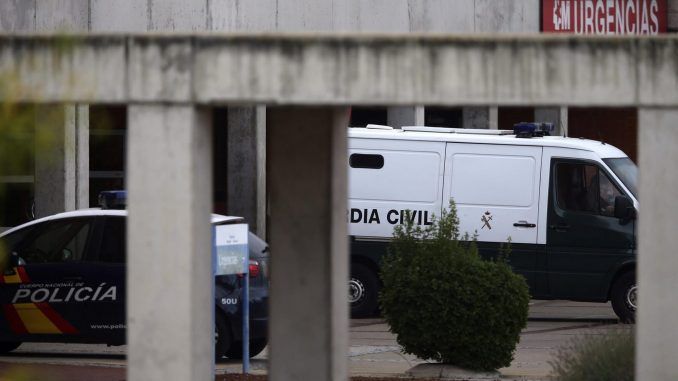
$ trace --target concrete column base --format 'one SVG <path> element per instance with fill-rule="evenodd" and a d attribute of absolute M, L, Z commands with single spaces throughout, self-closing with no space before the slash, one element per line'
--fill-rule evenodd
<path fill-rule="evenodd" d="M 387 123 L 394 128 L 400 128 L 404 126 L 423 126 L 425 122 L 424 106 L 407 106 L 405 107 L 389 107 L 387 110 Z"/>
<path fill-rule="evenodd" d="M 486 107 L 463 107 L 463 128 L 476 129 L 487 129 L 491 127 L 490 122 L 490 108 Z"/>

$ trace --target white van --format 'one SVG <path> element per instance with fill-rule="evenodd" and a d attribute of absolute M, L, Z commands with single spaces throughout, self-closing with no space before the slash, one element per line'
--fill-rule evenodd
<path fill-rule="evenodd" d="M 548 136 L 547 126 L 537 123 L 521 123 L 513 130 L 477 130 L 427 127 L 404 127 L 400 129 L 371 125 L 366 128 L 349 128 L 349 193 L 348 228 L 351 241 L 351 259 L 350 300 L 353 317 L 376 313 L 380 281 L 378 275 L 380 259 L 385 253 L 395 225 L 402 223 L 407 209 L 416 224 L 427 225 L 447 207 L 451 198 L 455 201 L 462 233 L 477 234 L 479 250 L 483 256 L 496 256 L 500 244 L 511 240 L 510 262 L 515 271 L 526 278 L 533 298 L 605 302 L 611 300 L 615 311 L 622 321 L 633 321 L 636 307 L 635 271 L 636 261 L 637 166 L 620 150 L 603 142 L 582 139 Z"/>

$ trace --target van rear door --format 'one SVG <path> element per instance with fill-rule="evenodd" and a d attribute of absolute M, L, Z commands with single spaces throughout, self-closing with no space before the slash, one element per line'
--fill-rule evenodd
<path fill-rule="evenodd" d="M 511 240 L 511 248 L 510 263 L 517 272 L 525 276 L 531 288 L 534 288 L 534 274 L 538 250 L 537 243 L 540 190 L 540 179 L 542 147 L 488 144 L 447 143 L 444 194 L 446 199 L 454 198 L 460 222 L 460 233 L 478 234 L 478 243 L 481 254 L 488 256 L 496 255 L 500 244 Z"/>

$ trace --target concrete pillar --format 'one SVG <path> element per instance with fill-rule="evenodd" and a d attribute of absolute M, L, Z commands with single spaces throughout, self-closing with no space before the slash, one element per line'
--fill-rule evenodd
<path fill-rule="evenodd" d="M 89 196 L 89 122 L 88 107 L 75 105 L 59 106 L 39 106 L 36 111 L 35 121 L 36 141 L 35 170 L 35 210 L 36 218 L 42 217 L 52 214 L 87 207 Z"/>
<path fill-rule="evenodd" d="M 534 121 L 539 122 L 547 122 L 554 123 L 555 127 L 554 135 L 563 135 L 563 133 L 567 133 L 567 107 L 540 107 L 534 109 Z"/>
<path fill-rule="evenodd" d="M 675 287 L 678 282 L 678 259 L 675 248 L 675 220 L 678 213 L 678 204 L 675 199 L 675 191 L 678 187 L 678 175 L 673 167 L 678 160 L 678 152 L 675 148 L 675 143 L 678 139 L 678 109 L 640 109 L 639 118 L 640 205 L 638 264 L 639 306 L 637 317 L 636 380 L 678 380 L 678 363 L 675 358 L 678 351 L 678 332 L 675 328 L 675 320 L 678 315 L 678 305 L 675 298 Z"/>
<path fill-rule="evenodd" d="M 489 125 L 489 129 L 492 129 L 497 130 L 499 125 L 498 116 L 498 106 L 490 106 L 489 109 L 489 116 L 488 121 Z"/>
<path fill-rule="evenodd" d="M 212 380 L 211 369 L 214 354 L 213 302 L 210 293 L 212 284 L 210 215 L 212 203 L 211 111 L 187 106 L 147 105 L 130 105 L 128 109 L 128 146 L 127 163 L 135 163 L 128 168 L 128 203 L 127 316 L 128 368 L 127 379 L 131 381 Z"/>
<path fill-rule="evenodd" d="M 80 209 L 89 208 L 89 115 L 89 106 L 85 105 L 67 106 L 68 113 L 66 114 L 71 116 L 76 127 L 75 158 L 75 173 L 76 177 L 75 186 L 75 208 Z"/>
<path fill-rule="evenodd" d="M 261 237 L 265 237 L 266 169 L 266 110 L 264 106 L 258 107 L 229 107 L 228 112 L 228 135 L 227 160 L 228 164 L 227 204 L 228 214 L 244 217 L 251 229 Z M 226 179 L 215 179 L 215 181 L 226 181 Z"/>
<path fill-rule="evenodd" d="M 425 123 L 425 115 L 423 106 L 406 106 L 404 107 L 389 107 L 387 110 L 387 124 L 395 128 L 400 128 L 403 126 L 423 126 Z"/>
<path fill-rule="evenodd" d="M 270 210 L 269 240 L 273 251 L 271 269 L 270 329 L 269 376 L 272 381 L 305 380 L 347 380 L 348 322 L 347 284 L 348 278 L 348 245 L 346 225 L 347 190 L 347 140 L 348 108 L 329 108 L 289 107 L 291 108 L 268 108 L 269 174 Z"/>
<path fill-rule="evenodd" d="M 463 122 L 463 128 L 482 129 L 486 129 L 490 128 L 490 108 L 486 107 L 464 107 L 462 112 Z"/>
<path fill-rule="evenodd" d="M 568 117 L 569 109 L 568 107 L 560 107 L 560 121 L 559 125 L 560 131 L 556 131 L 561 135 L 569 136 L 569 121 Z"/>

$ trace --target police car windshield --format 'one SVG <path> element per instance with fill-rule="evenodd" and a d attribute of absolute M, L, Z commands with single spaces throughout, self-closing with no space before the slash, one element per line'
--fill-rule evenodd
<path fill-rule="evenodd" d="M 631 192 L 636 199 L 638 198 L 637 186 L 638 170 L 636 164 L 627 157 L 623 158 L 611 158 L 603 159 L 604 161 Z"/>

